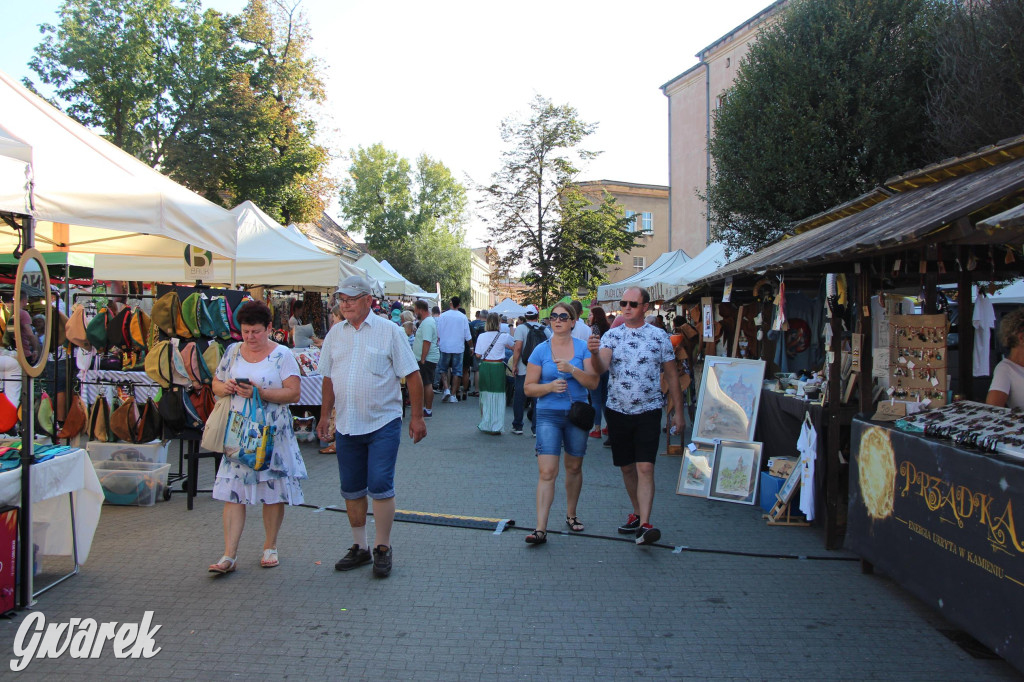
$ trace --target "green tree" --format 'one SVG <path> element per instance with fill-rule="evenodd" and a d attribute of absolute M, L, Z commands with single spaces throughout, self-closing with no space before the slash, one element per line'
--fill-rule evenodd
<path fill-rule="evenodd" d="M 705 199 L 715 238 L 741 252 L 755 250 L 778 239 L 789 224 L 861 194 L 892 175 L 928 162 L 927 74 L 934 58 L 933 37 L 940 17 L 938 0 L 794 0 L 777 22 L 763 32 L 742 63 L 735 82 L 715 116 L 710 150 L 714 168 Z"/>
<path fill-rule="evenodd" d="M 606 194 L 601 204 L 591 209 L 583 207 L 573 182 L 579 172 L 577 165 L 595 158 L 600 153 L 580 148 L 586 138 L 596 130 L 596 125 L 582 120 L 575 108 L 569 105 L 555 105 L 548 99 L 538 96 L 530 103 L 531 113 L 529 120 L 505 119 L 501 125 L 501 136 L 506 145 L 501 169 L 492 175 L 491 185 L 480 187 L 486 198 L 481 202 L 490 213 L 489 223 L 494 244 L 505 249 L 498 268 L 509 271 L 518 267 L 525 267 L 524 283 L 531 287 L 533 299 L 546 308 L 550 298 L 581 283 L 597 280 L 596 263 L 611 262 L 615 250 L 629 250 L 636 236 L 626 232 L 626 226 L 631 219 L 624 219 L 610 196 Z"/>
<path fill-rule="evenodd" d="M 211 10 L 202 13 L 199 0 L 65 0 L 59 11 L 59 23 L 41 26 L 43 38 L 29 64 L 42 81 L 55 87 L 57 103 L 84 124 L 102 131 L 113 143 L 217 203 L 233 204 L 250 198 L 276 218 L 287 222 L 317 219 L 334 187 L 326 174 L 329 152 L 315 142 L 316 128 L 308 108 L 324 98 L 316 61 L 308 56 L 309 30 L 295 2 L 252 0 L 239 17 L 226 16 Z"/>
<path fill-rule="evenodd" d="M 944 156 L 960 154 L 1024 132 L 1024 49 L 1024 3 L 1019 0 L 958 0 L 951 3 L 948 21 L 935 40 L 938 63 L 929 81 L 930 96 L 928 110 L 932 125 L 932 139 Z"/>
<path fill-rule="evenodd" d="M 352 159 L 347 178 L 342 182 L 340 194 L 342 215 L 352 229 L 363 233 L 368 247 L 379 259 L 386 260 L 409 280 L 431 290 L 435 282 L 440 282 L 444 296 L 458 295 L 467 298 L 470 288 L 471 255 L 465 245 L 466 191 L 443 163 L 421 154 L 414 168 L 407 159 L 377 143 L 367 148 L 359 147 L 350 151 Z"/>

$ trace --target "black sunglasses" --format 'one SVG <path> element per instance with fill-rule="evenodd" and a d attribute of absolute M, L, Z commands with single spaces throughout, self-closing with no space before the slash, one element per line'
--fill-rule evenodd
<path fill-rule="evenodd" d="M 638 301 L 619 300 L 619 304 L 622 309 L 627 307 L 638 308 L 642 303 Z"/>
<path fill-rule="evenodd" d="M 570 315 L 564 312 L 562 313 L 553 313 L 549 316 L 553 319 L 556 319 L 562 321 L 566 321 L 570 319 Z"/>

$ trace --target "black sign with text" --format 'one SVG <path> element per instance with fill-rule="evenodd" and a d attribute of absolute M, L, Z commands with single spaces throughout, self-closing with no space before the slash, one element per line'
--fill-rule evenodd
<path fill-rule="evenodd" d="M 854 420 L 851 436 L 852 457 L 850 474 L 849 513 L 845 546 L 872 564 L 1013 664 L 1019 671 L 1024 669 L 1024 570 L 1024 524 L 1024 488 L 1024 466 L 1002 458 L 960 449 L 948 443 L 902 432 L 887 425 Z"/>

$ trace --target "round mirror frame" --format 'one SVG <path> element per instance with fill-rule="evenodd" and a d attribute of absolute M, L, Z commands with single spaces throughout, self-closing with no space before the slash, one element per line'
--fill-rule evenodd
<path fill-rule="evenodd" d="M 14 333 L 17 350 L 17 359 L 24 373 L 31 377 L 38 377 L 43 373 L 48 359 L 52 333 L 52 298 L 48 268 L 41 252 L 33 247 L 24 251 L 20 258 L 15 278 L 14 299 L 12 305 L 14 313 L 7 324 L 14 324 Z M 30 364 L 25 354 L 25 346 L 23 342 L 20 315 L 20 308 L 22 280 L 26 265 L 31 261 L 36 261 L 39 266 L 44 283 L 43 290 L 46 322 L 44 327 L 46 331 L 39 355 L 35 365 Z"/>

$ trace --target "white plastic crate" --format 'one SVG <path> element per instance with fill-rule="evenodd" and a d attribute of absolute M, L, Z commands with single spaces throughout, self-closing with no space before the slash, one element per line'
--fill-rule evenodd
<path fill-rule="evenodd" d="M 137 444 L 119 442 L 111 443 L 96 441 L 89 441 L 86 448 L 92 461 L 97 462 L 110 460 L 116 461 L 166 463 L 169 445 L 170 441 L 161 441 L 157 440 L 149 443 Z"/>
<path fill-rule="evenodd" d="M 165 493 L 170 468 L 170 464 L 106 460 L 93 463 L 107 502 L 115 505 L 152 506 Z"/>

